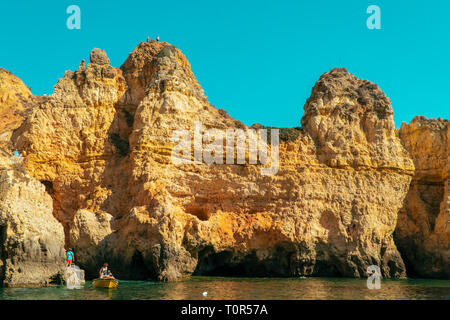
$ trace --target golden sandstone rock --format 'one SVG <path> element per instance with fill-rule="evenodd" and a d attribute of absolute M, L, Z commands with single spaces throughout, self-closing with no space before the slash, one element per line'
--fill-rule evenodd
<path fill-rule="evenodd" d="M 399 132 L 402 142 L 414 161 L 416 170 L 405 201 L 405 205 L 399 213 L 399 222 L 395 234 L 397 244 L 401 249 L 404 260 L 411 274 L 417 276 L 429 276 L 439 278 L 450 278 L 450 184 L 449 180 L 450 164 L 450 121 L 443 119 L 427 119 L 417 116 L 409 124 L 403 123 Z"/>
<path fill-rule="evenodd" d="M 22 163 L 22 159 L 17 157 L 11 158 L 0 157 L 0 244 L 0 277 L 1 285 L 13 287 L 28 286 L 38 286 L 47 285 L 57 280 L 58 275 L 61 275 L 64 268 L 64 234 L 62 225 L 52 216 L 53 209 L 51 197 L 46 193 L 45 188 L 40 182 L 28 175 Z"/>
<path fill-rule="evenodd" d="M 344 69 L 335 69 L 321 76 L 306 104 L 301 128 L 280 130 L 279 167 L 275 175 L 261 175 L 262 164 L 238 164 L 174 163 L 172 155 L 176 143 L 173 139 L 174 131 L 184 129 L 195 138 L 194 123 L 201 122 L 203 130 L 258 129 L 260 125 L 248 127 L 209 104 L 185 57 L 179 49 L 166 43 L 140 43 L 120 69 L 111 67 L 105 53 L 97 48 L 91 54 L 91 63 L 65 75 L 55 87 L 54 93 L 30 111 L 22 125 L 13 134 L 10 143 L 26 155 L 26 165 L 31 176 L 43 183 L 53 200 L 53 214 L 64 228 L 66 244 L 74 248 L 78 263 L 86 271 L 88 279 L 97 275 L 99 265 L 106 261 L 113 266 L 117 276 L 124 279 L 153 279 L 172 281 L 193 275 L 299 276 L 303 275 L 365 277 L 368 265 L 379 265 L 384 277 L 405 277 L 409 269 L 425 277 L 448 277 L 448 211 L 448 201 L 438 204 L 442 191 L 448 199 L 448 158 L 435 155 L 435 147 L 419 148 L 408 142 L 411 136 L 404 127 L 396 134 L 390 101 L 374 83 L 354 77 Z M 447 172 L 435 179 L 441 186 L 446 181 L 446 189 L 428 189 L 434 204 L 417 213 L 413 204 L 420 195 L 411 190 L 414 184 L 430 176 L 429 167 L 420 165 L 427 156 L 439 162 L 432 170 Z M 430 138 L 448 157 L 448 149 L 440 139 L 444 132 Z M 431 231 L 422 228 L 441 209 Z M 431 255 L 441 262 L 420 265 Z M 436 235 L 429 243 L 422 241 L 430 232 Z M 400 255 L 393 237 L 395 228 L 401 251 Z M 422 255 L 417 259 L 409 254 L 419 248 Z M 194 150 L 189 160 L 198 160 Z M 422 132 L 414 130 L 418 140 Z M 401 255 L 407 260 L 406 268 Z"/>
<path fill-rule="evenodd" d="M 17 77 L 12 74 L 8 71 L 0 68 L 0 149 L 11 151 L 12 146 L 10 142 L 11 136 L 14 130 L 18 128 L 23 122 L 28 111 L 41 101 L 42 101 L 42 97 L 37 97 L 32 95 L 28 87 Z"/>

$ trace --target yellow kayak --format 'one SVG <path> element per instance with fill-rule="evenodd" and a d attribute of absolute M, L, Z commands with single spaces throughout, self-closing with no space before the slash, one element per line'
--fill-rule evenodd
<path fill-rule="evenodd" d="M 93 286 L 97 288 L 115 288 L 118 286 L 119 280 L 115 279 L 94 279 L 93 282 Z"/>

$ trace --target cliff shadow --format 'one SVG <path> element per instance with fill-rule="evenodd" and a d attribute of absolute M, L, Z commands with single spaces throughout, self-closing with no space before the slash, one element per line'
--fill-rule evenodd
<path fill-rule="evenodd" d="M 400 210 L 396 228 L 393 235 L 396 246 L 405 264 L 407 276 L 414 278 L 446 278 L 445 269 L 446 263 L 438 253 L 429 249 L 430 245 L 430 238 L 435 231 L 436 220 L 441 210 L 441 205 L 444 200 L 445 188 L 446 186 L 445 181 L 429 181 L 425 180 L 413 180 L 404 201 L 403 206 Z M 437 266 L 442 266 L 440 271 L 434 271 Z"/>
<path fill-rule="evenodd" d="M 130 179 L 132 172 L 132 167 L 130 159 L 130 147 L 129 138 L 132 132 L 136 107 L 135 105 L 127 105 L 119 102 L 114 105 L 116 111 L 113 119 L 107 131 L 107 139 L 104 146 L 104 153 L 110 155 L 106 162 L 102 175 L 101 186 L 110 192 L 99 208 L 110 214 L 115 218 L 121 218 L 128 213 L 131 207 L 132 196 L 128 194 L 130 183 Z"/>

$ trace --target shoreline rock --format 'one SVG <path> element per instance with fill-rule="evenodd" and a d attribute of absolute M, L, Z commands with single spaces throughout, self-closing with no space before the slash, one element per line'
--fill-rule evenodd
<path fill-rule="evenodd" d="M 45 187 L 38 181 L 27 174 L 24 168 L 20 158 L 15 157 L 8 159 L 2 158 L 2 165 L 0 177 L 0 281 L 2 286 L 14 287 L 33 286 L 45 286 L 58 281 L 64 267 L 64 237 L 62 225 L 52 216 L 53 209 L 51 197 L 45 191 Z"/>

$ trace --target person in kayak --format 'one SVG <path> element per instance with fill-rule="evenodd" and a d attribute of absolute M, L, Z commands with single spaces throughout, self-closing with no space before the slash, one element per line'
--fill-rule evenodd
<path fill-rule="evenodd" d="M 101 268 L 99 272 L 100 278 L 105 278 L 108 274 L 108 263 L 104 263 L 103 267 Z"/>
<path fill-rule="evenodd" d="M 71 247 L 70 249 L 69 247 L 69 251 L 66 252 L 66 265 L 67 267 L 71 267 L 74 260 L 74 254 Z"/>

